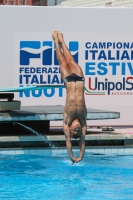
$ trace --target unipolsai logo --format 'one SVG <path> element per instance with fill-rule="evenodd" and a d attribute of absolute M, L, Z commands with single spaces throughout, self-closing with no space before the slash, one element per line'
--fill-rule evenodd
<path fill-rule="evenodd" d="M 19 69 L 19 86 L 21 87 L 27 85 L 63 85 L 63 80 L 61 79 L 59 62 L 58 62 L 56 54 L 56 47 L 53 41 L 20 41 L 20 48 Z M 39 89 L 37 93 L 37 90 L 20 92 L 20 97 L 28 97 L 32 96 L 36 98 L 40 97 L 43 95 L 47 97 L 51 97 L 54 96 L 55 92 L 57 91 L 59 97 L 63 96 L 63 91 L 64 86 L 61 88 L 56 88 L 40 90 Z M 79 43 L 76 41 L 69 41 L 68 46 L 69 51 L 70 50 L 71 54 L 77 63 L 78 63 L 79 51 Z M 48 92 L 51 91 L 50 93 Z"/>
<path fill-rule="evenodd" d="M 46 66 L 55 65 L 59 65 L 59 63 L 57 59 L 56 52 L 56 46 L 52 44 L 54 43 L 51 41 L 42 41 L 44 42 L 36 41 L 20 41 L 20 65 L 30 65 L 30 60 L 33 59 L 41 59 L 42 61 L 42 65 Z M 78 63 L 78 55 L 79 45 L 77 41 L 70 41 L 68 47 L 71 53 L 74 58 L 76 63 Z M 52 51 L 54 51 L 54 55 L 53 53 Z M 55 56 L 54 57 L 54 58 L 51 57 Z"/>

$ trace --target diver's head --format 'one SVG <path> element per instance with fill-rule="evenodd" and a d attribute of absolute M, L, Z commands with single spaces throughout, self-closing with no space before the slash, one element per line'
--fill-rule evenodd
<path fill-rule="evenodd" d="M 75 139 L 81 138 L 79 137 L 82 135 L 82 131 L 80 121 L 78 119 L 74 119 L 69 128 L 70 132 L 70 136 Z"/>

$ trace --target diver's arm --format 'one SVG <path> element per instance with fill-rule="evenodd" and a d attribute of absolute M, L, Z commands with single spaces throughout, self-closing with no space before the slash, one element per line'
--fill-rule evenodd
<path fill-rule="evenodd" d="M 82 160 L 83 156 L 84 156 L 85 148 L 85 135 L 87 130 L 87 126 L 83 126 L 85 127 L 82 127 L 82 136 L 80 138 L 79 143 L 80 153 L 78 161 Z"/>
<path fill-rule="evenodd" d="M 72 161 L 75 162 L 77 158 L 74 157 L 72 150 L 72 145 L 70 136 L 70 132 L 69 128 L 67 124 L 63 123 L 63 129 L 66 139 L 66 145 L 69 156 Z"/>

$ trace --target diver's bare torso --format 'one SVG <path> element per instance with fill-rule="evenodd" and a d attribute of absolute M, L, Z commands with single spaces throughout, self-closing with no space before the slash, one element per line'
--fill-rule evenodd
<path fill-rule="evenodd" d="M 86 125 L 86 121 L 87 111 L 85 104 L 84 93 L 84 82 L 78 81 L 74 82 L 67 82 L 66 85 L 66 91 L 67 95 L 66 98 L 66 102 L 63 113 L 64 117 L 64 123 L 70 126 L 73 120 L 77 118 L 80 122 L 82 127 Z"/>

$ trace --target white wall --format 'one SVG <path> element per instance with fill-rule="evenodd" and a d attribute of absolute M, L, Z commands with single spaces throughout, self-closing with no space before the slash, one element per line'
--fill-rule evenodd
<path fill-rule="evenodd" d="M 123 78 L 132 77 L 131 70 L 132 72 L 132 66 L 127 68 L 127 61 L 132 65 L 132 60 L 123 59 L 125 60 L 116 59 L 112 61 L 103 59 L 99 60 L 90 58 L 85 61 L 85 50 L 87 50 L 85 46 L 86 42 L 113 42 L 127 42 L 132 43 L 133 26 L 132 25 L 133 13 L 132 9 L 103 9 L 76 8 L 40 7 L 28 7 L 0 6 L 0 22 L 1 26 L 0 39 L 0 87 L 19 87 L 19 83 L 20 55 L 20 41 L 41 41 L 41 45 L 43 41 L 52 41 L 51 33 L 55 30 L 60 30 L 64 35 L 65 40 L 68 46 L 70 41 L 79 41 L 79 63 L 85 74 L 85 68 L 86 62 L 95 62 L 95 69 L 91 70 L 96 73 L 95 75 L 85 75 L 86 81 L 85 85 L 88 89 L 88 82 L 89 76 L 94 81 L 97 76 L 100 81 L 105 81 L 105 77 L 110 81 L 117 82 L 121 82 Z M 121 124 L 132 125 L 132 120 L 133 104 L 132 98 L 133 94 L 129 95 L 108 95 L 107 91 L 99 90 L 106 93 L 103 95 L 85 95 L 87 108 L 88 107 L 121 112 L 121 118 L 117 120 L 92 121 L 91 124 L 114 124 L 116 125 Z M 61 105 L 65 105 L 65 90 L 64 88 L 62 97 L 59 97 L 59 93 L 57 89 L 52 98 L 42 94 L 41 97 L 34 97 L 32 94 L 29 98 L 24 95 L 23 99 L 17 92 L 14 97 L 21 100 L 23 105 Z M 102 61 L 107 63 L 114 62 L 126 63 L 126 72 L 125 75 L 121 75 L 121 66 L 119 67 L 116 75 L 112 75 L 111 67 L 107 66 L 109 70 L 107 74 L 102 76 L 97 74 L 97 68 L 97 64 Z M 30 67 L 43 67 L 41 59 L 31 59 L 30 63 Z M 115 53 L 117 49 L 110 48 L 112 53 Z M 105 52 L 107 53 L 109 49 L 105 48 Z M 130 55 L 132 49 L 128 49 Z M 124 49 L 120 49 L 121 54 Z M 98 49 L 99 53 L 102 49 Z M 53 63 L 51 67 L 55 67 Z M 45 74 L 46 78 L 49 74 Z"/>

